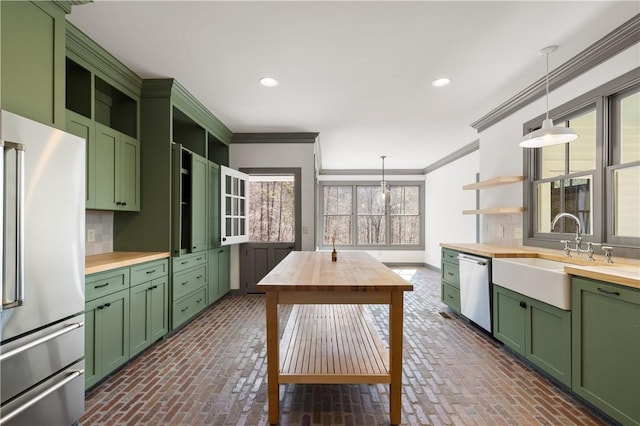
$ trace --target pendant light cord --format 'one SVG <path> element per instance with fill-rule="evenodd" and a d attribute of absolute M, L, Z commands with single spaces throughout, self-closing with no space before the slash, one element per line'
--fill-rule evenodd
<path fill-rule="evenodd" d="M 549 52 L 547 52 L 546 55 L 546 118 L 548 121 L 549 117 Z"/>

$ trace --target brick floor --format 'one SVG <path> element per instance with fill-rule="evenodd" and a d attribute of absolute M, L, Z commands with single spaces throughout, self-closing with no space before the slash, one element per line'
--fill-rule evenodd
<path fill-rule="evenodd" d="M 142 354 L 86 395 L 86 414 L 81 420 L 82 425 L 267 425 L 265 321 L 263 295 L 236 296 L 228 295 L 212 306 L 198 318 Z M 445 307 L 439 300 L 440 291 L 439 274 L 424 268 L 396 270 L 414 284 L 414 292 L 405 294 L 403 389 L 403 425 L 599 425 L 608 423 L 562 389 L 535 372 L 474 326 L 450 313 L 443 317 Z M 381 385 L 293 385 L 280 386 L 281 425 L 388 425 L 388 386 Z M 371 305 L 370 309 L 383 341 L 387 342 L 387 307 Z M 289 310 L 284 306 L 280 312 L 281 322 L 285 322 Z"/>

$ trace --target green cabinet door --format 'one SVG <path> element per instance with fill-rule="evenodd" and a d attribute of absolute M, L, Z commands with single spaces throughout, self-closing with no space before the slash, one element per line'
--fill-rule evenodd
<path fill-rule="evenodd" d="M 116 190 L 116 169 L 119 139 L 120 139 L 120 133 L 96 121 L 95 126 L 95 153 L 96 157 L 95 166 L 96 193 L 95 202 L 95 208 L 99 209 L 116 210 L 118 206 L 116 204 L 118 194 Z"/>
<path fill-rule="evenodd" d="M 493 287 L 493 331 L 494 337 L 516 352 L 524 356 L 525 354 L 526 330 L 526 304 L 525 297 L 519 294 L 494 284 Z"/>
<path fill-rule="evenodd" d="M 208 167 L 208 161 L 196 154 L 192 154 L 191 177 L 191 233 L 190 237 L 191 245 L 189 251 L 194 252 L 205 250 L 208 244 L 207 231 L 207 189 Z"/>
<path fill-rule="evenodd" d="M 169 306 L 168 294 L 169 286 L 169 280 L 167 276 L 153 280 L 148 296 L 150 301 L 149 316 L 149 322 L 151 341 L 152 343 L 166 335 L 169 329 L 169 318 L 168 314 Z"/>
<path fill-rule="evenodd" d="M 2 87 L 1 108 L 46 124 L 59 128 L 64 128 L 65 102 L 65 11 L 53 2 L 1 1 L 0 44 L 0 87 Z"/>
<path fill-rule="evenodd" d="M 102 359 L 103 375 L 107 375 L 124 363 L 129 360 L 129 320 L 130 316 L 129 297 L 129 289 L 103 297 L 103 308 L 101 309 L 102 321 Z"/>
<path fill-rule="evenodd" d="M 120 142 L 118 146 L 118 160 L 115 179 L 118 192 L 119 209 L 126 211 L 140 211 L 140 144 L 138 140 L 124 134 L 120 134 Z"/>
<path fill-rule="evenodd" d="M 219 166 L 213 162 L 209 162 L 208 195 L 208 211 L 207 215 L 208 229 L 208 248 L 215 248 L 220 246 L 220 210 L 219 206 L 220 200 L 220 173 Z"/>
<path fill-rule="evenodd" d="M 572 387 L 573 391 L 602 410 L 621 423 L 627 425 L 640 425 L 640 290 L 587 279 L 574 277 L 572 281 L 572 316 L 573 366 Z"/>
<path fill-rule="evenodd" d="M 130 355 L 133 357 L 149 346 L 152 341 L 149 332 L 149 314 L 151 307 L 151 302 L 149 296 L 151 283 L 144 283 L 130 288 Z"/>
<path fill-rule="evenodd" d="M 527 301 L 528 305 L 525 331 L 526 329 L 526 358 L 567 386 L 571 386 L 571 312 L 528 298 Z"/>
<path fill-rule="evenodd" d="M 102 362 L 101 343 L 101 331 L 98 327 L 101 322 L 97 314 L 101 311 L 96 309 L 102 305 L 102 300 L 98 299 L 85 303 L 85 388 L 89 388 L 98 382 L 102 377 L 102 370 L 101 366 Z"/>
<path fill-rule="evenodd" d="M 80 137 L 86 140 L 86 159 L 85 178 L 86 192 L 85 207 L 90 209 L 95 207 L 95 132 L 93 120 L 75 112 L 68 110 L 66 112 L 66 123 L 65 130 L 70 133 Z"/>

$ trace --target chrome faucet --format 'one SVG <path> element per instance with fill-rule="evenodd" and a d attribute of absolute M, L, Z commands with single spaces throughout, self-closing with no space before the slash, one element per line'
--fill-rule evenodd
<path fill-rule="evenodd" d="M 569 246 L 570 242 L 569 240 L 561 240 L 561 243 L 565 244 L 564 250 L 567 257 L 571 257 L 571 252 L 576 252 L 578 253 L 591 251 L 592 254 L 594 250 L 590 247 L 586 250 L 582 250 L 581 245 L 582 238 L 581 235 L 581 224 L 579 219 L 574 215 L 570 213 L 564 212 L 555 216 L 551 223 L 551 230 L 553 230 L 555 226 L 559 219 L 563 217 L 567 217 L 574 220 L 577 224 L 575 242 L 576 244 L 574 249 Z M 589 255 L 590 260 L 593 260 L 592 255 Z"/>

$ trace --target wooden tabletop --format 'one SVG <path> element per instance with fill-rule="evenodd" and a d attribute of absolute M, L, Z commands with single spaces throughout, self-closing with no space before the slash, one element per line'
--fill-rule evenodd
<path fill-rule="evenodd" d="M 257 285 L 257 290 L 266 292 L 273 291 L 413 291 L 413 286 L 390 269 L 366 253 L 356 252 L 338 252 L 336 262 L 331 262 L 331 252 L 318 252 L 305 251 L 301 252 L 292 252 L 284 259 L 266 276 Z"/>

